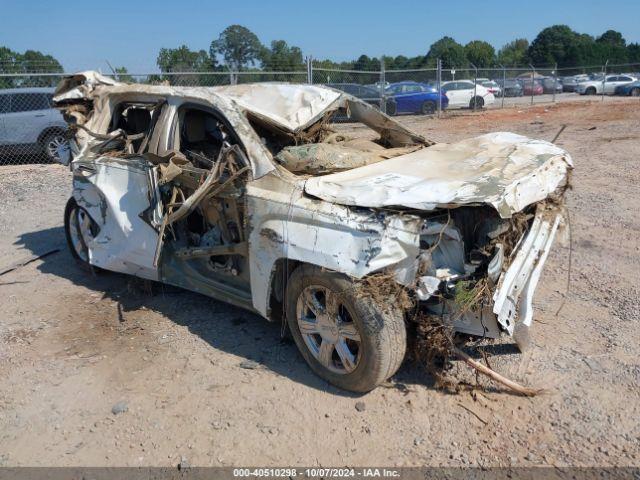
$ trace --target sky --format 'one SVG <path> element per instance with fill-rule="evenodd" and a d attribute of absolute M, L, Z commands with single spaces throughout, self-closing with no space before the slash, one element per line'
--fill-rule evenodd
<path fill-rule="evenodd" d="M 107 61 L 114 66 L 125 66 L 132 73 L 157 72 L 155 61 L 160 47 L 174 48 L 184 44 L 194 50 L 208 50 L 211 42 L 229 25 L 240 24 L 252 30 L 267 45 L 273 40 L 282 39 L 301 48 L 304 55 L 341 61 L 353 59 L 364 53 L 370 56 L 391 55 L 413 56 L 426 54 L 430 45 L 445 34 L 464 44 L 475 39 L 486 40 L 497 48 L 519 36 L 532 40 L 542 28 L 555 24 L 566 24 L 576 31 L 596 36 L 609 29 L 619 30 L 629 42 L 640 42 L 640 0 L 617 0 L 613 3 L 588 0 L 498 0 L 382 1 L 229 0 L 225 1 L 167 0 L 143 1 L 129 0 L 89 1 L 64 0 L 54 1 L 18 0 L 0 0 L 0 10 L 3 20 L 0 29 L 0 45 L 21 52 L 29 48 L 55 56 L 68 71 L 92 68 L 108 71 Z"/>

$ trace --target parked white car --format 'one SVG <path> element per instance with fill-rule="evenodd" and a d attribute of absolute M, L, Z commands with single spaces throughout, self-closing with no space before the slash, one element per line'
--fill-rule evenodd
<path fill-rule="evenodd" d="M 447 81 L 442 84 L 442 89 L 449 100 L 448 108 L 480 108 L 494 103 L 495 99 L 494 95 L 484 86 L 475 84 L 470 80 Z"/>
<path fill-rule="evenodd" d="M 68 127 L 59 111 L 52 107 L 53 88 L 17 88 L 0 90 L 0 149 L 10 155 L 15 154 L 45 154 L 49 160 L 58 160 L 58 151 L 61 147 L 65 148 L 67 143 L 64 133 Z"/>
<path fill-rule="evenodd" d="M 496 97 L 501 97 L 502 95 L 502 90 L 500 86 L 496 81 L 490 80 L 489 81 L 485 81 L 481 82 L 481 85 L 486 88 L 491 93 Z"/>
<path fill-rule="evenodd" d="M 604 94 L 614 95 L 616 87 L 625 85 L 633 82 L 637 79 L 628 75 L 606 75 L 604 82 L 600 79 L 587 81 L 578 83 L 576 90 L 576 92 L 582 95 L 591 95 L 602 94 L 604 89 Z"/>

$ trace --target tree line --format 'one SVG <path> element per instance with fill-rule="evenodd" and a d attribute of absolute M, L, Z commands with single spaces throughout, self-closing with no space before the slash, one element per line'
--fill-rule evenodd
<path fill-rule="evenodd" d="M 494 68 L 500 66 L 511 68 L 527 67 L 532 64 L 538 67 L 553 68 L 556 64 L 560 68 L 602 65 L 608 60 L 611 64 L 640 63 L 640 43 L 627 43 L 620 32 L 609 30 L 596 37 L 576 32 L 566 25 L 556 25 L 543 29 L 532 42 L 522 38 L 514 39 L 497 50 L 485 40 L 475 40 L 463 45 L 447 35 L 433 43 L 424 55 L 409 57 L 403 55 L 382 57 L 386 70 L 434 68 L 438 58 L 442 60 L 443 68 L 468 68 L 473 65 L 479 68 Z M 303 56 L 300 48 L 290 45 L 284 40 L 275 40 L 268 46 L 263 45 L 255 34 L 245 27 L 238 25 L 226 27 L 218 39 L 212 41 L 209 50 L 192 51 L 184 45 L 178 48 L 162 48 L 157 58 L 157 65 L 162 72 L 227 70 L 238 71 L 264 70 L 269 71 L 297 71 L 305 69 Z M 336 62 L 330 59 L 314 59 L 314 65 L 319 68 L 367 71 L 378 71 L 381 67 L 381 59 L 362 55 L 351 61 Z"/>
<path fill-rule="evenodd" d="M 640 43 L 627 43 L 620 32 L 609 30 L 597 37 L 577 32 L 565 25 L 555 25 L 544 29 L 530 42 L 523 38 L 514 39 L 497 50 L 485 40 L 473 40 L 463 46 L 452 37 L 446 36 L 432 43 L 425 54 L 409 57 L 402 55 L 377 58 L 361 55 L 354 60 L 338 62 L 330 59 L 314 59 L 314 67 L 340 70 L 379 71 L 383 60 L 386 70 L 434 68 L 440 58 L 444 69 L 464 69 L 474 65 L 480 69 L 500 67 L 515 68 L 527 67 L 530 63 L 539 68 L 557 66 L 561 68 L 602 65 L 607 59 L 611 64 L 640 63 Z M 255 72 L 254 77 L 248 76 L 248 81 L 277 80 L 277 74 L 262 78 L 265 72 L 302 72 L 306 71 L 305 60 L 300 48 L 289 44 L 284 40 L 275 40 L 265 46 L 254 32 L 241 25 L 231 25 L 209 44 L 209 50 L 192 50 L 185 45 L 174 48 L 160 48 L 155 63 L 162 74 L 149 76 L 146 81 L 161 81 L 167 78 L 164 74 L 171 74 L 171 84 L 209 84 L 203 75 L 195 78 L 186 75 L 180 80 L 180 74 L 188 73 L 240 71 L 247 73 Z M 23 53 L 15 52 L 6 47 L 0 47 L 0 73 L 10 73 L 63 72 L 63 67 L 55 58 L 37 51 L 29 50 Z M 121 80 L 133 80 L 125 67 L 118 67 L 113 70 Z M 7 80 L 0 79 L 0 86 L 6 88 Z M 39 84 L 46 83 L 50 80 L 40 79 Z"/>

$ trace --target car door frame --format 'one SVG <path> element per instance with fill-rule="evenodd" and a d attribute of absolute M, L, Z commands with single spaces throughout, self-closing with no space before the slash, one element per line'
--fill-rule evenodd
<path fill-rule="evenodd" d="M 254 309 L 251 291 L 250 258 L 248 245 L 249 227 L 249 221 L 244 221 L 242 236 L 246 248 L 240 246 L 236 249 L 225 254 L 242 256 L 242 268 L 238 275 L 228 272 L 205 267 L 209 257 L 195 257 L 189 258 L 183 257 L 176 247 L 165 241 L 162 245 L 158 263 L 160 281 L 191 290 L 246 308 Z M 194 108 L 214 115 L 234 136 L 234 144 L 238 145 L 244 156 L 248 166 L 251 166 L 241 137 L 221 110 L 209 103 L 191 99 L 186 99 L 173 105 L 167 119 L 167 127 L 166 144 L 162 147 L 166 150 L 180 151 L 180 120 L 181 110 L 188 108 Z M 247 193 L 245 188 L 242 200 L 246 206 Z M 244 184 L 251 182 L 250 173 Z"/>

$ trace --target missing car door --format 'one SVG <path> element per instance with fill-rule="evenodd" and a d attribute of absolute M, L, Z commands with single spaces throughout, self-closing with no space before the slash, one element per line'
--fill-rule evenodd
<path fill-rule="evenodd" d="M 165 195 L 166 215 L 163 232 L 166 245 L 164 256 L 165 271 L 170 283 L 194 282 L 193 277 L 199 277 L 203 283 L 216 282 L 243 288 L 248 286 L 248 252 L 246 234 L 245 184 L 251 170 L 238 138 L 223 117 L 213 110 L 194 105 L 187 105 L 179 108 L 173 134 L 173 156 L 167 166 L 161 166 L 161 183 Z M 185 268 L 189 270 L 189 280 L 177 271 Z"/>

